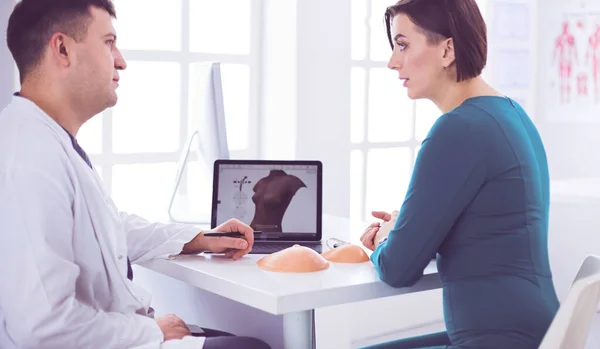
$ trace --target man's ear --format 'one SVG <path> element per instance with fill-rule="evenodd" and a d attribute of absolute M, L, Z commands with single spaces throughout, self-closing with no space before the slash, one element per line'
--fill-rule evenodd
<path fill-rule="evenodd" d="M 448 68 L 449 67 L 454 63 L 456 59 L 454 46 L 452 38 L 448 38 L 441 43 L 442 53 L 442 61 L 444 68 Z"/>
<path fill-rule="evenodd" d="M 73 39 L 66 35 L 61 33 L 56 33 L 52 35 L 49 43 L 49 47 L 50 53 L 54 60 L 59 64 L 63 66 L 68 66 L 72 63 L 73 55 L 72 48 L 74 43 Z"/>

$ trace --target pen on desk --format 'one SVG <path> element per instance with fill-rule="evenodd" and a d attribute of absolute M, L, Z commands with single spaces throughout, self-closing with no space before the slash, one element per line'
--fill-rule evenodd
<path fill-rule="evenodd" d="M 203 234 L 208 237 L 236 237 L 238 238 L 243 236 L 244 235 L 238 232 L 208 232 Z"/>

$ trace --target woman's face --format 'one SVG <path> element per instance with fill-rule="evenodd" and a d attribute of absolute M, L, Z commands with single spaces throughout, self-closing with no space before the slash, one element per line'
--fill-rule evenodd
<path fill-rule="evenodd" d="M 424 32 L 413 23 L 407 15 L 400 13 L 393 18 L 391 29 L 392 39 L 394 46 L 392 54 L 387 67 L 396 71 L 407 89 L 408 97 L 412 99 L 426 98 L 431 99 L 436 95 L 436 91 L 448 77 L 445 67 L 449 66 L 449 55 L 448 50 L 450 39 L 442 40 L 438 43 L 429 43 Z"/>

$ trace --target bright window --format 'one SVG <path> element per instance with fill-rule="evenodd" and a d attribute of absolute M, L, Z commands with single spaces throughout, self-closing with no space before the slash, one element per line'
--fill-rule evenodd
<path fill-rule="evenodd" d="M 83 126 L 78 136 L 79 141 L 99 170 L 106 186 L 120 209 L 137 213 L 152 219 L 166 218 L 169 195 L 174 183 L 179 156 L 186 143 L 194 116 L 190 106 L 196 93 L 194 86 L 194 63 L 212 61 L 221 62 L 227 131 L 231 158 L 257 157 L 256 136 L 258 129 L 256 104 L 258 89 L 254 89 L 258 73 L 260 6 L 259 0 L 114 0 L 118 18 L 115 22 L 118 36 L 118 45 L 128 63 L 128 68 L 120 73 L 119 102 L 115 107 L 96 116 Z M 203 200 L 212 200 L 208 195 Z"/>

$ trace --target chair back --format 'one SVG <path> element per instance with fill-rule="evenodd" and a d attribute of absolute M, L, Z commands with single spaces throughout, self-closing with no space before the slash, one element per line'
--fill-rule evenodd
<path fill-rule="evenodd" d="M 598 305 L 600 301 L 600 258 L 596 256 L 588 256 L 583 262 L 573 283 L 565 299 L 561 304 L 558 311 L 541 343 L 538 349 L 585 349 L 586 344 L 588 337 L 590 328 L 597 313 Z"/>

